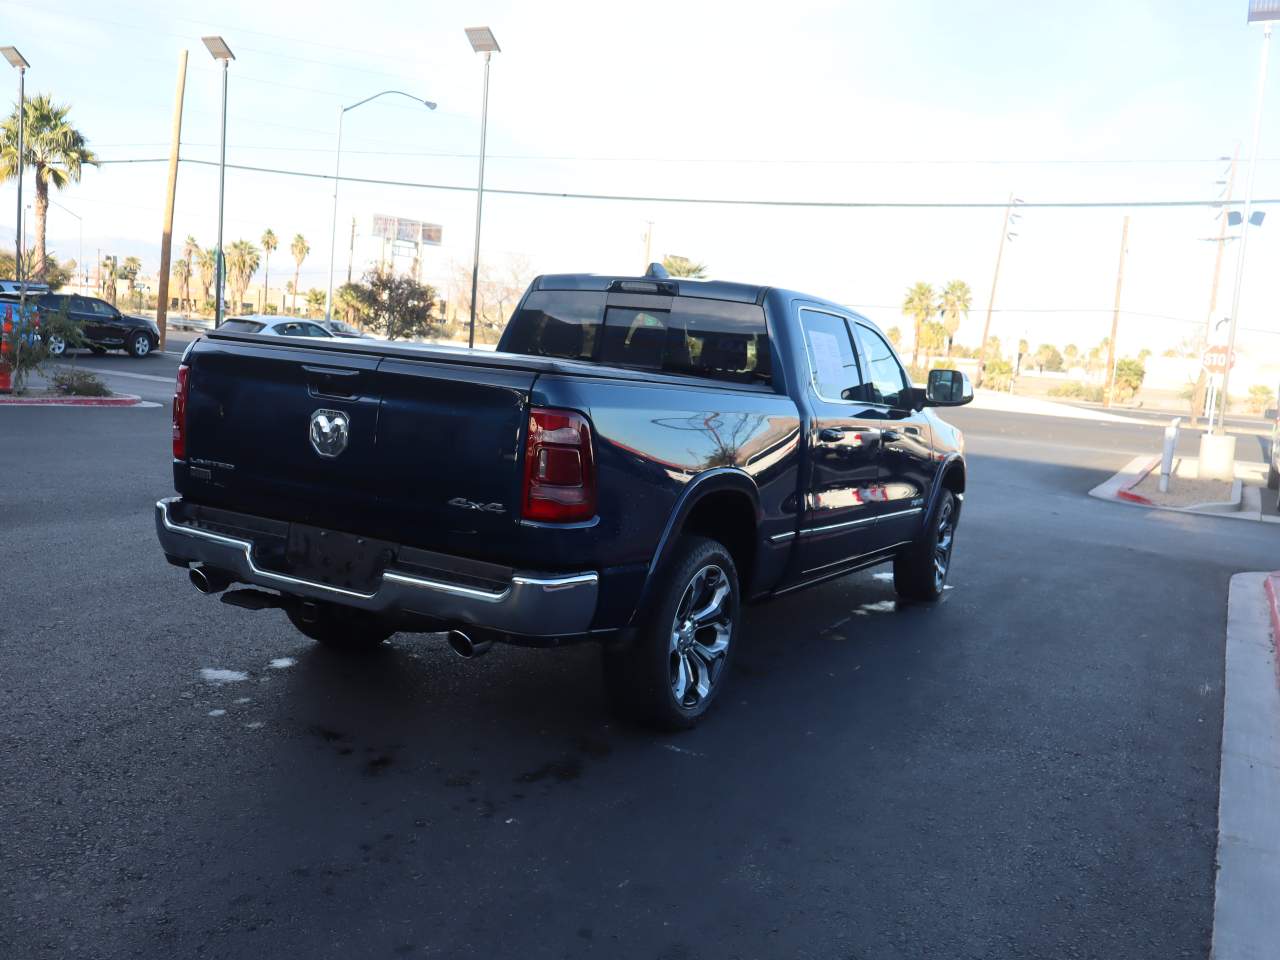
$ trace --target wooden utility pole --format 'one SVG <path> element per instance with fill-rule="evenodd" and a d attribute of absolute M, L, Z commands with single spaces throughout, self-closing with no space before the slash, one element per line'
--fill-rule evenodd
<path fill-rule="evenodd" d="M 180 55 L 173 122 L 162 236 L 158 285 L 157 324 L 159 331 L 159 350 L 164 351 L 167 339 L 167 317 L 171 263 L 172 233 L 181 133 L 188 51 L 183 50 Z"/>
<path fill-rule="evenodd" d="M 979 360 L 977 374 L 977 386 L 982 385 L 985 370 L 988 338 L 1004 246 L 1007 238 L 1014 197 L 1010 194 L 1002 226 L 990 297 L 988 303 L 979 353 Z"/>
<path fill-rule="evenodd" d="M 1108 358 L 1107 362 L 1108 380 L 1104 398 L 1105 406 L 1109 407 L 1113 404 L 1115 380 L 1116 342 L 1120 309 L 1125 259 L 1127 248 L 1127 240 L 1130 218 L 1127 214 L 1123 221 L 1122 238 L 1113 313 L 1113 320 L 1108 347 Z"/>

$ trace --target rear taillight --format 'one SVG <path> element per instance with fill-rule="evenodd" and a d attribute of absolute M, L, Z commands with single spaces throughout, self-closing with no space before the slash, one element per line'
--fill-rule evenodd
<path fill-rule="evenodd" d="M 184 364 L 179 366 L 177 373 L 172 411 L 172 458 L 181 460 L 186 458 L 186 413 L 190 367 Z"/>
<path fill-rule="evenodd" d="M 534 408 L 530 410 L 525 450 L 524 481 L 522 501 L 522 516 L 529 520 L 552 522 L 573 522 L 589 520 L 596 514 L 596 485 L 590 424 L 581 414 L 569 411 Z"/>

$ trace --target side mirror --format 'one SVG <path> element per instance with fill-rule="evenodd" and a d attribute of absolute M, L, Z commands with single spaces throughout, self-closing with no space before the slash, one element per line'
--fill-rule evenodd
<path fill-rule="evenodd" d="M 925 394 L 926 405 L 935 406 L 957 406 L 969 403 L 973 398 L 973 389 L 968 377 L 963 372 L 952 370 L 936 369 L 929 372 Z"/>

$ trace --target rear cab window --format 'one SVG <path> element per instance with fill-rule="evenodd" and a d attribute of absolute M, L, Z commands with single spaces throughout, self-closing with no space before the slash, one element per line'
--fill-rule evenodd
<path fill-rule="evenodd" d="M 598 291 L 533 291 L 510 322 L 497 349 L 507 352 L 596 362 L 624 367 L 696 376 L 737 383 L 767 383 L 771 381 L 770 354 L 764 310 L 759 304 L 681 296 L 636 296 Z"/>

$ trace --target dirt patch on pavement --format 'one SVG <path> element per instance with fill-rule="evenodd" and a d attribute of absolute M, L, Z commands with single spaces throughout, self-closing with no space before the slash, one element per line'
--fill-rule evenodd
<path fill-rule="evenodd" d="M 1219 503 L 1231 500 L 1233 483 L 1212 479 L 1204 479 L 1194 476 L 1183 476 L 1176 473 L 1170 477 L 1169 490 L 1163 493 L 1159 491 L 1159 472 L 1158 467 L 1146 475 L 1131 491 L 1145 498 L 1155 505 L 1171 507 L 1184 507 L 1206 503 Z"/>

